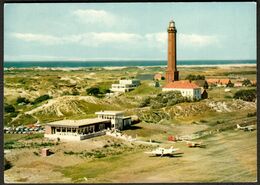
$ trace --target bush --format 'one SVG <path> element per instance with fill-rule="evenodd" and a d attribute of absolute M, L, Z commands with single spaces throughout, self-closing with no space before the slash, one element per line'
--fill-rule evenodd
<path fill-rule="evenodd" d="M 241 99 L 245 101 L 251 101 L 251 102 L 256 100 L 256 89 L 247 89 L 245 90 L 240 90 L 235 93 L 234 96 L 235 99 Z"/>
<path fill-rule="evenodd" d="M 191 101 L 190 100 L 182 96 L 180 92 L 178 91 L 170 91 L 166 92 L 163 92 L 159 94 L 155 97 L 147 97 L 140 102 L 139 107 L 144 107 L 150 105 L 152 109 L 157 109 L 168 106 L 172 106 L 178 103 L 185 102 Z"/>
<path fill-rule="evenodd" d="M 33 134 L 25 136 L 24 138 L 25 140 L 29 140 L 39 138 L 43 138 L 44 136 L 44 134 L 38 133 L 37 134 Z"/>
<path fill-rule="evenodd" d="M 205 76 L 203 75 L 193 75 L 189 74 L 191 75 L 186 76 L 185 80 L 191 80 L 189 81 L 198 80 L 205 80 Z"/>
<path fill-rule="evenodd" d="M 229 81 L 229 83 L 225 86 L 228 87 L 234 87 L 234 83 L 233 83 Z"/>
<path fill-rule="evenodd" d="M 250 80 L 246 79 L 242 82 L 243 87 L 244 86 L 251 86 L 252 85 Z"/>
<path fill-rule="evenodd" d="M 24 103 L 27 104 L 31 102 L 27 99 L 23 97 L 18 97 L 16 101 L 17 104 L 22 103 Z"/>
<path fill-rule="evenodd" d="M 11 165 L 10 161 L 6 160 L 6 158 L 4 158 L 4 170 L 10 169 L 12 167 L 12 163 Z"/>
<path fill-rule="evenodd" d="M 150 103 L 150 97 L 144 97 L 146 98 L 142 99 L 139 105 L 140 108 L 148 106 Z"/>
<path fill-rule="evenodd" d="M 87 94 L 90 95 L 96 96 L 96 97 L 101 93 L 99 88 L 97 87 L 92 87 L 87 89 L 86 90 Z"/>
<path fill-rule="evenodd" d="M 248 112 L 247 117 L 251 117 L 256 116 L 256 112 L 252 112 L 254 113 L 249 113 Z"/>
<path fill-rule="evenodd" d="M 50 99 L 51 97 L 47 94 L 48 95 L 43 95 L 39 97 L 34 100 L 33 104 L 37 104 L 46 100 Z"/>
<path fill-rule="evenodd" d="M 15 111 L 17 112 L 14 112 L 10 113 L 10 117 L 16 117 L 17 116 L 19 112 Z"/>
<path fill-rule="evenodd" d="M 14 145 L 17 143 L 14 141 L 7 141 L 9 142 L 4 142 L 4 149 L 13 149 L 14 148 L 13 144 Z"/>
<path fill-rule="evenodd" d="M 225 98 L 230 99 L 233 97 L 229 95 L 225 95 L 224 99 Z"/>
<path fill-rule="evenodd" d="M 204 86 L 203 87 L 204 89 L 208 89 L 209 86 L 207 81 L 205 80 Z"/>
<path fill-rule="evenodd" d="M 75 89 L 72 90 L 72 95 L 75 96 L 81 94 Z"/>
<path fill-rule="evenodd" d="M 15 112 L 15 107 L 13 105 L 5 104 L 4 109 L 6 113 L 11 113 Z"/>

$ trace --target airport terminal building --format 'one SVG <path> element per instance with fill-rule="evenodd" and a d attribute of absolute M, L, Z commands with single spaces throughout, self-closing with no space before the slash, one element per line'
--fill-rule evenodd
<path fill-rule="evenodd" d="M 105 135 L 107 130 L 112 130 L 114 129 L 121 130 L 125 129 L 131 125 L 131 117 L 124 117 L 123 112 L 121 111 L 103 111 L 99 112 L 96 112 L 96 115 L 98 115 L 98 118 L 87 119 L 77 120 L 62 120 L 49 123 L 46 124 L 44 137 L 51 139 L 72 140 L 78 141 L 98 136 Z"/>

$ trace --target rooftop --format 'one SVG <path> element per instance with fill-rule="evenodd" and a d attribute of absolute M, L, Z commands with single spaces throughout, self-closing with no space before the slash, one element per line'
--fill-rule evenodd
<path fill-rule="evenodd" d="M 89 119 L 75 120 L 62 120 L 49 123 L 47 123 L 47 125 L 52 126 L 57 126 L 74 127 L 78 127 L 87 125 L 91 125 L 92 124 L 106 122 L 111 120 L 106 119 L 94 118 L 93 119 Z"/>
<path fill-rule="evenodd" d="M 123 111 L 102 111 L 98 112 L 95 112 L 95 114 L 99 114 L 112 115 L 119 115 L 123 114 Z"/>
<path fill-rule="evenodd" d="M 228 84 L 230 80 L 231 79 L 207 79 L 206 81 L 209 83 L 217 83 Z"/>
<path fill-rule="evenodd" d="M 194 83 L 193 83 L 188 80 L 179 80 L 181 81 L 177 81 L 171 82 L 166 84 L 163 88 L 175 88 L 180 89 L 178 88 L 187 89 L 195 89 L 200 87 Z"/>

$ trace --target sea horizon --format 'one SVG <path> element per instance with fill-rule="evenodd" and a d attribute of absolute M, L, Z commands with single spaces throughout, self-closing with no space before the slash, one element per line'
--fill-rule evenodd
<path fill-rule="evenodd" d="M 68 68 L 91 67 L 129 67 L 134 66 L 132 67 L 143 66 L 166 66 L 167 64 L 167 60 L 100 60 L 78 61 L 47 61 L 41 60 L 43 61 L 4 61 L 4 68 L 25 68 L 42 67 L 53 68 L 57 67 Z M 199 66 L 204 65 L 208 66 L 219 65 L 226 65 L 253 64 L 257 64 L 257 61 L 253 59 L 243 60 L 226 60 L 222 59 L 224 60 L 178 60 L 177 63 L 178 66 Z"/>

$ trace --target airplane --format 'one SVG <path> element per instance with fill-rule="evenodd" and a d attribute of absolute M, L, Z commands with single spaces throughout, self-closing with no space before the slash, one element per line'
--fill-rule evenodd
<path fill-rule="evenodd" d="M 171 156 L 175 154 L 173 153 L 179 150 L 178 148 L 169 147 L 171 148 L 167 149 L 159 147 L 159 148 L 156 149 L 150 152 L 146 152 L 144 153 L 151 154 L 152 154 L 156 156 L 162 156 L 160 157 L 165 156 Z"/>
<path fill-rule="evenodd" d="M 241 127 L 238 123 L 237 125 L 237 129 L 238 129 L 246 131 L 251 131 L 256 130 L 255 125 L 251 125 L 243 127 Z"/>
<path fill-rule="evenodd" d="M 190 147 L 195 147 L 204 148 L 207 146 L 205 145 L 201 142 L 197 142 L 187 141 L 186 142 L 189 148 Z"/>

